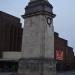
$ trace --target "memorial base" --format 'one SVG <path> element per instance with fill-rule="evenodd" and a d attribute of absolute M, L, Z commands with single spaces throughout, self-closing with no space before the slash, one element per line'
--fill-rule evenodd
<path fill-rule="evenodd" d="M 18 73 L 14 75 L 56 75 L 56 63 L 54 59 L 48 58 L 22 58 L 24 59 L 20 59 L 19 64 L 19 66 Z"/>

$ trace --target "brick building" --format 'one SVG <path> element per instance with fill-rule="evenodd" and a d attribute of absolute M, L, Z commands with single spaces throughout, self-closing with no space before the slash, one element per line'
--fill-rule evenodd
<path fill-rule="evenodd" d="M 22 29 L 20 21 L 20 19 L 14 16 L 8 14 L 1 11 L 0 12 L 0 51 L 20 51 L 21 49 L 21 45 L 22 33 Z"/>
<path fill-rule="evenodd" d="M 12 51 L 17 52 L 21 51 L 22 37 L 22 32 L 23 30 L 21 26 L 23 25 L 20 23 L 20 19 L 16 17 L 1 11 L 0 12 L 0 72 L 6 72 L 10 71 L 8 72 L 16 71 L 18 66 L 18 62 L 14 60 L 11 59 L 11 60 L 3 58 L 4 54 L 3 51 L 4 52 L 8 52 L 6 53 L 5 54 L 5 55 L 9 55 L 7 53 L 10 52 L 14 52 Z M 11 54 L 9 53 L 10 56 L 12 54 L 14 57 L 14 54 L 11 53 Z"/>
<path fill-rule="evenodd" d="M 74 65 L 74 55 L 73 48 L 68 46 L 67 45 L 66 56 L 66 63 L 67 69 L 70 69 L 68 68 L 73 69 Z"/>
<path fill-rule="evenodd" d="M 60 70 L 69 70 L 73 68 L 74 60 L 74 55 L 73 48 L 68 46 L 68 44 L 67 40 L 64 39 L 59 37 L 59 34 L 55 32 L 54 35 L 54 39 L 55 47 L 54 45 L 55 51 L 55 58 L 57 62 L 57 69 Z M 58 52 L 58 53 L 57 54 L 57 52 Z M 57 57 L 57 55 L 58 55 L 58 56 Z"/>

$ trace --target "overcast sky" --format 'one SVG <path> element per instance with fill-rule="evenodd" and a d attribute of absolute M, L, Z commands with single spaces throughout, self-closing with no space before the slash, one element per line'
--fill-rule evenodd
<path fill-rule="evenodd" d="M 59 33 L 60 37 L 61 37 L 68 40 L 69 44 L 69 46 L 73 47 L 74 49 L 74 53 L 75 51 L 75 31 L 74 33 L 75 29 L 75 7 L 74 9 L 75 5 L 75 0 L 49 0 L 49 1 L 54 7 L 54 13 L 57 15 L 55 19 L 54 20 L 54 27 L 55 31 Z M 0 0 L 0 11 L 2 11 L 6 12 L 10 14 L 21 18 L 22 21 L 23 19 L 22 20 L 21 15 L 23 15 L 25 11 L 24 9 L 27 4 L 29 1 L 30 0 Z"/>

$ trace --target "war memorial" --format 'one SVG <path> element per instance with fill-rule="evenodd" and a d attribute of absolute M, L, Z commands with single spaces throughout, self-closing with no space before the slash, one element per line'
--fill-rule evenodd
<path fill-rule="evenodd" d="M 21 57 L 19 61 L 19 66 L 17 75 L 56 75 L 56 61 L 54 59 L 54 34 L 53 19 L 55 16 L 55 14 L 53 14 L 53 6 L 47 1 L 49 0 L 30 0 L 30 3 L 29 1 L 28 6 L 26 6 L 25 10 L 25 14 L 21 16 L 24 18 L 24 28 L 23 32 L 22 47 Z"/>

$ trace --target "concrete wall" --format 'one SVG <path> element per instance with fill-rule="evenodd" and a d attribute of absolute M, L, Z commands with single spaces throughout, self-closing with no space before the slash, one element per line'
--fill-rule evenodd
<path fill-rule="evenodd" d="M 21 52 L 3 52 L 3 59 L 13 60 L 17 60 L 21 58 Z"/>

